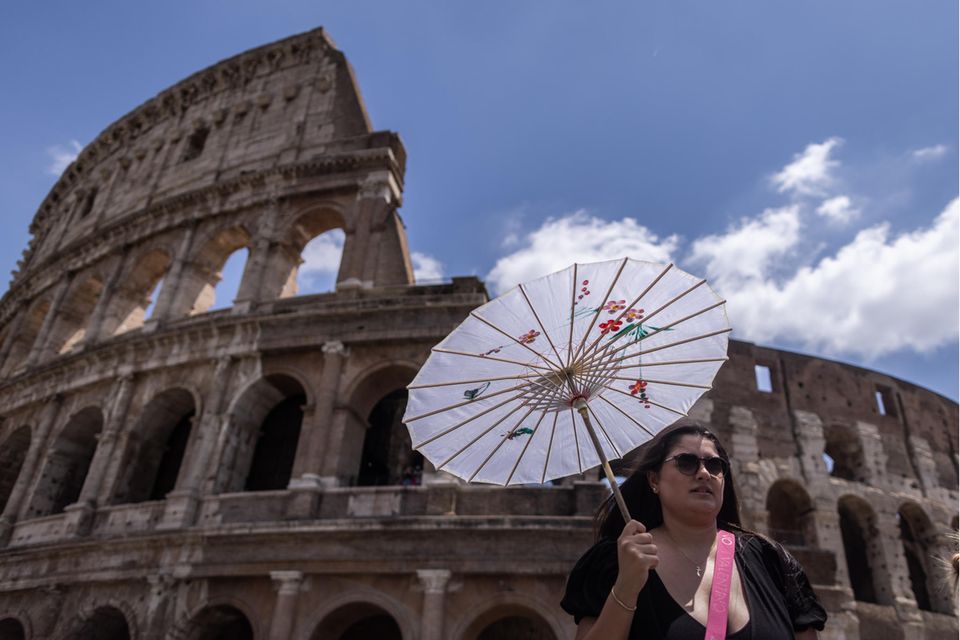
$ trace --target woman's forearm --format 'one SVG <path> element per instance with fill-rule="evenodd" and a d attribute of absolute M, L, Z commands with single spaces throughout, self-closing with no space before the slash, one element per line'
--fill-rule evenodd
<path fill-rule="evenodd" d="M 611 593 L 607 598 L 604 606 L 598 618 L 583 618 L 579 624 L 575 640 L 627 640 L 633 619 L 634 613 L 617 602 L 615 597 Z M 631 598 L 626 599 L 618 593 L 622 602 L 627 603 L 636 603 L 636 593 Z"/>

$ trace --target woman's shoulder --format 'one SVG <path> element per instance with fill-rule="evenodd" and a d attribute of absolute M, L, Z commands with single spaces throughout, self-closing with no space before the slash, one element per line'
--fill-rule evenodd
<path fill-rule="evenodd" d="M 577 624 L 584 617 L 597 617 L 601 611 L 608 594 L 616 579 L 618 572 L 617 549 L 616 540 L 601 539 L 585 551 L 574 566 L 569 575 L 561 607 L 575 617 Z"/>

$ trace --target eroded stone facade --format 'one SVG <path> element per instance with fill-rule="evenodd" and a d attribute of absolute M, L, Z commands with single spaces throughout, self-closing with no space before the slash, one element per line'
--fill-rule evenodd
<path fill-rule="evenodd" d="M 406 154 L 396 133 L 372 131 L 350 68 L 328 37 L 319 29 L 241 54 L 189 77 L 114 123 L 83 151 L 44 200 L 31 227 L 33 238 L 0 305 L 0 632 L 2 638 L 386 638 L 421 639 L 572 638 L 576 629 L 558 606 L 568 568 L 591 541 L 591 515 L 605 493 L 595 476 L 546 487 L 495 488 L 462 485 L 420 467 L 400 424 L 405 388 L 434 345 L 488 296 L 480 281 L 462 277 L 441 285 L 414 285 L 403 225 L 399 217 Z M 954 549 L 946 534 L 957 527 L 957 404 L 908 383 L 842 364 L 735 342 L 714 390 L 693 411 L 729 443 L 748 525 L 783 541 L 800 557 L 831 616 L 826 638 L 956 638 L 954 598 L 938 561 Z M 298 297 L 296 274 L 306 242 L 335 228 L 346 234 L 335 292 Z M 239 292 L 228 309 L 209 311 L 226 258 L 244 248 L 248 256 Z M 757 389 L 755 367 L 767 367 L 771 390 Z"/>

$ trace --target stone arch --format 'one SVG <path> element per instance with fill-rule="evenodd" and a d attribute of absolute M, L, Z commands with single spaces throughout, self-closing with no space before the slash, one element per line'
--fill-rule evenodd
<path fill-rule="evenodd" d="M 415 616 L 408 609 L 385 594 L 371 589 L 365 589 L 361 591 L 351 591 L 338 598 L 326 602 L 324 607 L 314 615 L 305 629 L 313 629 L 311 640 L 339 639 L 353 625 L 369 617 L 387 615 L 399 629 L 399 639 L 408 640 L 416 637 L 417 627 Z"/>
<path fill-rule="evenodd" d="M 216 288 L 221 279 L 223 267 L 234 253 L 245 249 L 249 251 L 252 247 L 252 234 L 241 224 L 220 229 L 210 234 L 199 247 L 183 270 L 179 284 L 179 294 L 180 302 L 175 316 L 185 314 L 194 315 L 207 312 L 214 303 Z"/>
<path fill-rule="evenodd" d="M 29 307 L 18 329 L 6 338 L 13 341 L 9 349 L 6 359 L 0 365 L 0 373 L 5 374 L 12 372 L 23 366 L 35 344 L 50 308 L 51 304 L 50 299 L 45 296 L 34 301 Z M 4 345 L 0 344 L 0 349 Z"/>
<path fill-rule="evenodd" d="M 21 426 L 9 434 L 0 445 L 0 514 L 3 512 L 16 484 L 31 443 L 32 434 L 30 426 Z"/>
<path fill-rule="evenodd" d="M 64 298 L 62 303 L 56 311 L 56 317 L 46 343 L 45 349 L 49 355 L 64 354 L 81 344 L 87 336 L 89 320 L 103 291 L 105 281 L 101 274 L 94 272 L 77 277 Z"/>
<path fill-rule="evenodd" d="M 25 640 L 29 637 L 32 637 L 32 634 L 28 634 L 29 629 L 18 617 L 12 616 L 0 617 L 0 637 L 4 640 Z"/>
<path fill-rule="evenodd" d="M 545 617 L 539 612 L 551 610 L 556 606 L 535 597 L 526 597 L 522 600 L 506 594 L 499 594 L 473 607 L 479 613 L 462 621 L 448 636 L 460 640 L 489 640 L 493 638 L 513 639 L 552 640 L 565 637 L 565 630 L 556 620 Z M 535 635 L 495 635 L 501 629 L 507 633 L 512 631 L 531 632 Z M 533 622 L 529 626 L 522 622 L 514 622 L 518 619 Z M 501 627 L 493 626 L 502 620 L 507 622 Z"/>
<path fill-rule="evenodd" d="M 127 617 L 121 610 L 114 606 L 99 606 L 88 615 L 84 615 L 82 621 L 66 634 L 65 640 L 129 640 L 134 637 Z"/>
<path fill-rule="evenodd" d="M 73 414 L 59 433 L 52 447 L 48 450 L 42 472 L 35 486 L 27 517 L 40 517 L 63 512 L 66 506 L 75 502 L 79 497 L 97 446 L 97 438 L 103 426 L 103 416 L 99 407 L 89 406 Z"/>
<path fill-rule="evenodd" d="M 306 385 L 299 379 L 288 373 L 275 373 L 264 376 L 250 385 L 238 395 L 229 412 L 229 443 L 224 455 L 224 475 L 221 482 L 223 492 L 250 491 L 285 489 L 289 482 L 300 434 L 304 407 L 307 402 Z"/>
<path fill-rule="evenodd" d="M 828 423 L 823 426 L 824 441 L 825 439 L 824 453 L 832 459 L 834 465 L 830 471 L 831 476 L 855 482 L 866 482 L 869 478 L 862 442 L 859 432 L 853 425 L 841 423 Z"/>
<path fill-rule="evenodd" d="M 260 637 L 255 626 L 256 617 L 250 615 L 248 607 L 232 599 L 207 604 L 199 607 L 195 611 L 181 627 L 178 633 L 172 634 L 177 638 L 184 640 L 252 640 Z"/>
<path fill-rule="evenodd" d="M 416 375 L 417 367 L 407 363 L 386 363 L 366 372 L 353 387 L 348 397 L 358 422 L 364 420 L 358 427 L 348 432 L 354 442 L 347 444 L 343 450 L 359 452 L 359 456 L 355 464 L 357 484 L 368 486 L 400 484 L 419 484 L 424 462 L 422 455 L 412 449 L 409 433 L 402 421 L 407 399 L 407 386 Z"/>
<path fill-rule="evenodd" d="M 295 296 L 305 287 L 300 267 L 308 260 L 308 254 L 313 248 L 328 254 L 340 250 L 340 257 L 336 258 L 337 266 L 333 269 L 334 283 L 340 281 L 340 268 L 344 239 L 342 231 L 346 228 L 345 216 L 339 207 L 331 203 L 324 203 L 298 213 L 292 221 L 283 231 L 279 249 L 268 267 L 269 271 L 264 281 L 268 289 L 277 291 L 280 298 Z"/>
<path fill-rule="evenodd" d="M 121 334 L 141 327 L 146 319 L 147 310 L 152 304 L 155 290 L 168 271 L 172 263 L 172 253 L 164 248 L 154 248 L 144 252 L 133 261 L 133 265 L 121 279 L 111 299 L 100 330 L 100 335 L 107 337 Z"/>
<path fill-rule="evenodd" d="M 780 479 L 773 483 L 767 492 L 766 507 L 768 515 L 768 534 L 782 544 L 788 546 L 817 547 L 815 507 L 809 495 L 800 483 L 791 479 Z"/>
<path fill-rule="evenodd" d="M 877 517 L 872 507 L 864 499 L 851 495 L 843 495 L 838 502 L 839 523 L 846 560 L 849 580 L 856 600 L 886 605 L 893 604 L 890 575 L 881 546 L 881 538 L 877 523 Z"/>
<path fill-rule="evenodd" d="M 153 500 L 162 500 L 175 486 L 187 448 L 197 410 L 196 398 L 192 392 L 180 386 L 159 392 L 144 407 L 134 429 L 133 435 L 129 440 L 128 451 L 124 452 L 123 477 L 117 486 L 112 504 L 135 503 Z"/>
<path fill-rule="evenodd" d="M 900 531 L 900 538 L 908 571 L 911 590 L 920 609 L 948 614 L 952 614 L 952 603 L 950 598 L 944 598 L 947 591 L 940 586 L 947 583 L 947 576 L 941 575 L 939 553 L 938 534 L 930 519 L 921 507 L 914 502 L 905 502 L 900 507 L 897 513 Z"/>

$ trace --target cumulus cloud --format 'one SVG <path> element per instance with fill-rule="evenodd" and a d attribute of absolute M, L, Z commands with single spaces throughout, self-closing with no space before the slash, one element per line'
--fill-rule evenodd
<path fill-rule="evenodd" d="M 443 278 L 443 266 L 441 262 L 429 255 L 418 252 L 412 252 L 411 257 L 414 269 L 414 277 L 417 282 L 432 280 L 438 280 Z"/>
<path fill-rule="evenodd" d="M 334 290 L 343 250 L 344 236 L 343 230 L 335 229 L 322 234 L 314 238 L 305 246 L 301 256 L 303 261 L 299 267 L 297 279 L 297 289 L 300 294 L 316 293 Z"/>
<path fill-rule="evenodd" d="M 800 153 L 795 155 L 792 161 L 772 177 L 772 183 L 780 193 L 789 193 L 802 196 L 815 195 L 824 195 L 826 188 L 833 183 L 834 179 L 831 173 L 840 163 L 830 158 L 832 151 L 844 141 L 838 137 L 831 137 L 823 142 L 810 144 Z"/>
<path fill-rule="evenodd" d="M 846 224 L 857 218 L 860 214 L 860 210 L 852 206 L 850 197 L 842 195 L 825 200 L 816 210 L 817 214 L 825 218 L 830 222 L 838 224 Z"/>
<path fill-rule="evenodd" d="M 83 147 L 77 140 L 72 140 L 66 145 L 56 145 L 47 149 L 47 152 L 51 159 L 51 161 L 47 168 L 47 173 L 56 176 L 60 176 L 67 167 L 75 160 Z"/>
<path fill-rule="evenodd" d="M 589 215 L 584 209 L 559 218 L 549 218 L 538 228 L 516 242 L 521 245 L 517 250 L 499 259 L 485 278 L 497 295 L 519 283 L 560 270 L 575 262 L 594 262 L 627 256 L 633 258 L 667 263 L 678 246 L 679 238 L 674 235 L 662 239 L 630 217 L 617 221 L 608 221 Z"/>
<path fill-rule="evenodd" d="M 782 281 L 769 274 L 743 276 L 744 271 L 731 260 L 708 260 L 706 270 L 728 302 L 728 311 L 737 336 L 757 342 L 786 341 L 820 353 L 861 356 L 870 359 L 901 350 L 927 352 L 958 338 L 958 297 L 957 276 L 960 265 L 960 204 L 954 199 L 929 226 L 893 237 L 887 223 L 861 230 L 852 241 L 813 265 L 803 267 Z M 728 240 L 723 235 L 713 242 L 720 247 Z M 742 234 L 741 227 L 727 235 Z"/>
<path fill-rule="evenodd" d="M 742 220 L 723 234 L 705 236 L 694 241 L 690 253 L 691 263 L 705 265 L 708 275 L 719 285 L 726 285 L 733 288 L 745 281 L 760 279 L 768 274 L 772 261 L 796 246 L 800 237 L 800 209 L 796 205 L 778 209 L 767 209 L 758 218 Z"/>
<path fill-rule="evenodd" d="M 911 157 L 915 160 L 921 161 L 937 159 L 945 155 L 948 150 L 948 146 L 941 144 L 937 145 L 918 149 L 911 151 Z"/>

